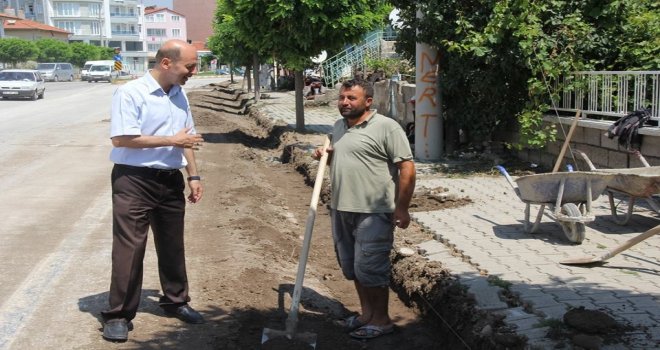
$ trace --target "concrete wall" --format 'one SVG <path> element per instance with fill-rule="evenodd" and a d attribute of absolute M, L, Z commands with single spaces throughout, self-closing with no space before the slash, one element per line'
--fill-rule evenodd
<path fill-rule="evenodd" d="M 580 120 L 570 141 L 570 149 L 584 152 L 597 168 L 625 168 L 642 167 L 643 163 L 634 155 L 618 144 L 617 139 L 609 139 L 605 134 L 610 123 L 590 120 Z M 549 143 L 541 150 L 523 150 L 518 152 L 519 158 L 551 168 L 553 167 L 564 143 L 565 137 L 569 132 L 573 118 L 561 118 L 559 124 L 556 116 L 545 116 L 545 125 L 554 125 L 557 130 L 557 140 Z M 660 166 L 660 128 L 643 128 L 639 131 L 642 136 L 641 147 L 641 153 L 648 163 L 653 166 Z M 566 164 L 576 165 L 581 170 L 589 170 L 588 166 L 579 155 L 574 157 L 567 149 L 560 169 L 565 169 Z"/>
<path fill-rule="evenodd" d="M 579 150 L 585 153 L 597 168 L 620 168 L 639 167 L 643 166 L 639 159 L 619 145 L 616 139 L 610 139 L 604 135 L 611 123 L 592 120 L 580 120 L 576 129 L 570 141 L 570 148 Z M 374 84 L 374 106 L 379 113 L 395 119 L 404 127 L 408 123 L 414 121 L 413 106 L 410 101 L 415 95 L 415 85 L 398 81 L 382 80 Z M 559 118 L 548 115 L 545 119 L 545 125 L 554 125 L 557 129 L 557 140 L 548 144 L 542 149 L 525 149 L 518 152 L 518 158 L 552 169 L 564 143 L 565 137 L 569 132 L 573 118 Z M 639 132 L 642 136 L 641 153 L 651 166 L 660 166 L 660 128 L 656 127 L 641 128 Z M 587 165 L 578 155 L 574 157 L 568 150 L 562 163 L 561 169 L 565 169 L 565 164 L 571 164 L 581 170 L 589 170 Z M 508 132 L 505 142 L 517 142 L 517 134 L 514 132 Z"/>
<path fill-rule="evenodd" d="M 379 113 L 397 120 L 404 128 L 406 124 L 414 121 L 413 106 L 410 102 L 415 96 L 415 85 L 400 81 L 394 82 L 387 80 L 382 80 L 374 84 L 375 95 L 374 98 L 374 107 Z"/>

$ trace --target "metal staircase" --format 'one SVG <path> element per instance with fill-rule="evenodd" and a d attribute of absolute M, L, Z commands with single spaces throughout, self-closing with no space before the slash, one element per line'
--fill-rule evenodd
<path fill-rule="evenodd" d="M 390 41 L 395 40 L 395 36 L 390 32 L 377 31 L 370 34 L 360 43 L 352 46 L 346 49 L 322 63 L 322 70 L 326 86 L 333 87 L 345 78 L 352 77 L 356 71 L 366 72 L 366 59 L 373 58 L 379 58 L 384 56 L 383 48 L 383 40 Z M 388 47 L 393 47 L 393 45 L 388 45 Z"/>

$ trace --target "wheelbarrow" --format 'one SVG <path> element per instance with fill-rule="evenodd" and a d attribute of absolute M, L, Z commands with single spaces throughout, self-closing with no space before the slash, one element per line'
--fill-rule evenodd
<path fill-rule="evenodd" d="M 524 230 L 528 233 L 536 233 L 544 213 L 559 224 L 568 240 L 574 243 L 581 244 L 585 237 L 585 223 L 594 221 L 595 217 L 591 211 L 592 201 L 597 199 L 603 192 L 615 175 L 605 173 L 593 172 L 568 172 L 537 174 L 518 177 L 514 182 L 504 167 L 496 166 L 514 190 L 517 195 L 525 204 Z M 531 204 L 541 205 L 533 225 L 530 220 Z"/>
<path fill-rule="evenodd" d="M 637 199 L 645 199 L 649 205 L 656 213 L 660 213 L 660 205 L 653 196 L 660 193 L 660 166 L 650 166 L 639 152 L 633 152 L 640 160 L 644 165 L 644 167 L 636 168 L 610 169 L 596 169 L 587 155 L 583 151 L 575 150 L 572 152 L 582 157 L 593 172 L 605 173 L 613 175 L 613 179 L 608 185 L 606 189 L 608 196 L 613 221 L 618 224 L 622 225 L 626 225 L 632 216 L 633 208 Z M 626 215 L 619 215 L 618 210 L 620 203 L 616 203 L 615 198 L 615 194 L 623 196 L 628 208 L 624 209 Z"/>

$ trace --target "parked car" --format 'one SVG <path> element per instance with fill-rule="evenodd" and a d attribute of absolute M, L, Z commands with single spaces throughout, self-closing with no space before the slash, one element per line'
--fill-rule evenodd
<path fill-rule="evenodd" d="M 89 68 L 87 81 L 90 83 L 93 81 L 95 82 L 102 81 L 112 82 L 112 80 L 118 76 L 119 72 L 114 71 L 114 65 L 104 64 L 95 64 Z"/>
<path fill-rule="evenodd" d="M 7 70 L 0 71 L 0 94 L 3 99 L 22 97 L 26 97 L 36 101 L 39 98 L 44 98 L 45 90 L 45 85 L 44 80 L 38 70 L 7 69 Z"/>
<path fill-rule="evenodd" d="M 73 66 L 69 63 L 40 63 L 37 65 L 37 69 L 41 74 L 45 81 L 73 81 L 73 74 L 74 76 Z"/>
<path fill-rule="evenodd" d="M 84 81 L 88 80 L 89 76 L 89 69 L 90 69 L 92 65 L 97 65 L 101 64 L 114 65 L 115 61 L 111 60 L 98 60 L 96 61 L 89 61 L 85 62 L 85 63 L 81 70 L 81 80 Z"/>

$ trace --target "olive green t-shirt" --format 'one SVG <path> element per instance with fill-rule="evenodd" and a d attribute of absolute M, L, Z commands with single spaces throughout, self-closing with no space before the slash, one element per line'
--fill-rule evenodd
<path fill-rule="evenodd" d="M 344 118 L 335 122 L 331 138 L 333 151 L 330 173 L 332 191 L 331 208 L 342 211 L 365 213 L 390 213 L 394 211 L 398 179 L 398 169 L 395 163 L 413 159 L 411 149 L 403 128 L 394 120 L 378 114 L 374 111 L 370 117 L 362 123 L 349 128 Z"/>

